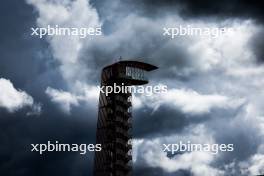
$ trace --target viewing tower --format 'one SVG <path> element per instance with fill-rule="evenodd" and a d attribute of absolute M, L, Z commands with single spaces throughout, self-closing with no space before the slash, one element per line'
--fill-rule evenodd
<path fill-rule="evenodd" d="M 111 93 L 106 96 L 106 93 L 100 92 L 98 115 L 96 138 L 96 144 L 102 144 L 102 150 L 95 153 L 94 164 L 94 176 L 127 176 L 132 175 L 132 145 L 131 141 L 132 115 L 132 97 L 131 92 Z M 144 73 L 157 69 L 157 67 L 146 63 L 135 61 L 120 61 L 103 68 L 101 75 L 101 86 L 114 86 L 114 82 L 117 85 L 122 86 L 143 85 L 149 83 Z"/>

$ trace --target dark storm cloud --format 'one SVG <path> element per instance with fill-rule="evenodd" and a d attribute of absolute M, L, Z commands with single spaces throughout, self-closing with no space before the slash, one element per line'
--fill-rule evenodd
<path fill-rule="evenodd" d="M 31 36 L 30 28 L 36 26 L 35 21 L 36 17 L 33 8 L 29 6 L 23 1 L 17 0 L 2 2 L 0 8 L 0 17 L 1 21 L 0 36 L 0 77 L 11 81 L 16 89 L 20 89 L 25 91 L 33 97 L 35 102 L 42 104 L 42 113 L 38 116 L 27 116 L 26 114 L 30 109 L 25 108 L 12 114 L 8 113 L 5 109 L 0 108 L 0 175 L 9 176 L 36 176 L 61 175 L 70 176 L 74 175 L 79 176 L 87 176 L 91 175 L 93 162 L 93 153 L 89 152 L 85 155 L 81 155 L 76 152 L 52 153 L 47 153 L 41 156 L 37 153 L 32 153 L 30 143 L 47 143 L 48 140 L 55 142 L 56 140 L 62 143 L 95 143 L 95 137 L 96 117 L 95 110 L 88 107 L 84 108 L 73 107 L 73 115 L 70 116 L 63 113 L 52 103 L 45 93 L 47 86 L 51 86 L 60 89 L 67 89 L 67 86 L 63 80 L 58 69 L 59 64 L 53 59 L 47 42 Z M 91 112 L 87 116 L 87 111 Z"/>
<path fill-rule="evenodd" d="M 159 69 L 153 72 L 149 73 L 149 79 L 155 81 L 170 79 L 182 81 L 186 81 L 199 74 L 199 68 L 187 50 L 190 45 L 186 44 L 192 41 L 186 41 L 184 37 L 177 38 L 177 42 L 163 36 L 162 35 L 162 21 L 158 20 L 154 22 L 148 19 L 138 20 L 138 17 L 127 17 L 119 21 L 119 25 L 114 28 L 115 33 L 109 36 L 106 36 L 102 39 L 95 42 L 80 54 L 81 55 L 80 60 L 90 69 L 92 69 L 94 74 L 87 75 L 87 82 L 98 83 L 98 78 L 100 74 L 100 70 L 105 66 L 117 61 L 121 56 L 123 60 L 135 60 L 150 63 L 159 67 Z M 117 34 L 122 32 L 122 38 Z M 118 26 L 125 26 L 123 28 Z M 116 46 L 114 48 L 110 45 Z"/>
<path fill-rule="evenodd" d="M 219 123 L 221 122 L 233 117 L 238 113 L 236 109 L 227 109 L 229 110 L 213 108 L 210 112 L 206 113 L 198 114 L 191 114 L 182 112 L 179 108 L 166 105 L 161 105 L 154 113 L 152 108 L 145 107 L 141 109 L 135 111 L 133 115 L 134 120 L 133 123 L 133 133 L 136 138 L 152 138 L 172 135 L 173 134 L 180 134 L 183 130 L 191 125 L 205 124 L 206 122 L 211 123 L 215 123 L 214 125 L 208 125 L 213 126 L 219 124 L 219 126 L 224 125 L 224 123 Z M 218 134 L 222 137 L 222 133 L 219 132 Z M 224 140 L 227 135 L 223 135 Z M 220 122 L 216 122 L 218 118 Z M 238 131 L 238 135 L 240 134 Z M 220 143 L 224 141 L 218 142 Z M 214 127 L 217 129 L 219 128 Z"/>
<path fill-rule="evenodd" d="M 217 165 L 220 165 L 224 163 L 229 163 L 235 160 L 238 161 L 243 161 L 247 160 L 251 156 L 255 154 L 256 154 L 258 147 L 261 143 L 261 136 L 258 131 L 257 129 L 251 127 L 251 124 L 246 124 L 248 123 L 243 120 L 239 120 L 239 124 L 242 126 L 243 124 L 243 128 L 237 128 L 234 124 L 234 122 L 230 122 L 230 120 L 228 124 L 225 120 L 218 118 L 216 118 L 212 120 L 207 122 L 207 124 L 212 131 L 214 131 L 214 137 L 217 143 L 234 144 L 234 151 L 229 153 L 223 153 L 223 155 L 216 161 Z M 231 116 L 232 117 L 235 115 Z"/>
<path fill-rule="evenodd" d="M 168 173 L 164 172 L 163 170 L 158 168 L 154 168 L 142 167 L 142 164 L 141 166 L 137 164 L 136 165 L 135 167 L 136 169 L 134 173 L 134 175 L 141 176 L 192 176 L 192 173 L 188 171 L 182 170 L 176 171 L 178 172 Z"/>
<path fill-rule="evenodd" d="M 132 174 L 139 176 L 192 176 L 191 172 L 183 170 L 180 170 L 176 172 L 170 173 L 169 174 L 164 172 L 162 169 L 157 168 L 153 168 L 141 167 L 140 165 L 136 164 L 135 168 L 136 168 L 135 172 Z"/>
<path fill-rule="evenodd" d="M 146 137 L 161 136 L 167 134 L 175 133 L 179 132 L 189 123 L 183 113 L 177 112 L 177 110 L 169 108 L 163 106 L 158 109 L 156 113 L 152 113 L 153 109 L 148 109 L 146 108 L 142 113 L 140 110 L 134 114 L 134 123 L 133 125 L 134 137 L 139 138 Z"/>
<path fill-rule="evenodd" d="M 58 64 L 52 57 L 50 49 L 48 44 L 45 40 L 41 40 L 32 36 L 30 28 L 36 26 L 34 11 L 32 7 L 27 5 L 22 1 L 7 1 L 1 5 L 0 14 L 1 23 L 0 34 L 0 62 L 1 60 L 0 69 L 0 77 L 2 78 L 9 79 L 14 85 L 18 89 L 24 90 L 33 96 L 37 100 L 45 97 L 44 92 L 47 85 L 51 85 L 55 87 L 65 88 L 64 83 L 58 70 Z"/>
<path fill-rule="evenodd" d="M 263 30 L 259 31 L 257 34 L 256 33 L 253 37 L 250 44 L 251 44 L 252 49 L 254 52 L 256 56 L 258 62 L 263 63 L 264 61 L 264 31 Z"/>
<path fill-rule="evenodd" d="M 255 19 L 260 22 L 264 22 L 263 19 L 264 15 L 263 10 L 264 6 L 261 1 L 239 0 L 230 1 L 228 0 L 217 1 L 203 0 L 165 0 L 161 1 L 157 0 L 153 0 L 133 1 L 127 0 L 126 2 L 131 4 L 139 9 L 143 10 L 145 14 L 150 16 L 154 16 L 162 14 L 171 13 L 177 11 L 184 17 L 192 18 L 207 17 L 228 18 L 232 17 L 239 18 L 251 18 Z"/>
<path fill-rule="evenodd" d="M 149 138 L 165 136 L 177 133 L 179 133 L 186 127 L 191 124 L 196 124 L 201 123 L 207 120 L 210 116 L 208 115 L 190 115 L 183 113 L 179 110 L 175 108 L 169 107 L 164 105 L 160 107 L 157 111 L 153 112 L 153 109 L 147 108 L 145 107 L 144 109 L 136 111 L 134 115 L 133 129 L 134 135 L 137 138 Z"/>
<path fill-rule="evenodd" d="M 49 47 L 46 42 L 42 40 L 35 40 L 31 35 L 30 27 L 35 26 L 35 17 L 32 12 L 33 8 L 23 3 L 25 2 L 16 0 L 17 1 L 6 1 L 1 4 L 0 11 L 1 28 L 0 39 L 0 52 L 1 56 L 0 73 L 1 77 L 12 80 L 16 85 L 20 87 L 24 87 L 28 83 L 32 82 L 39 75 L 47 70 L 45 63 L 44 57 L 35 57 L 41 55 L 46 51 L 41 49 Z"/>
<path fill-rule="evenodd" d="M 64 114 L 46 98 L 42 97 L 42 113 L 38 116 L 25 116 L 29 109 L 24 109 L 12 114 L 8 113 L 2 109 L 0 111 L 0 135 L 1 146 L 0 149 L 0 158 L 3 158 L 0 162 L 0 171 L 1 175 L 20 176 L 24 175 L 31 176 L 38 175 L 42 176 L 53 175 L 63 175 L 67 176 L 76 175 L 83 175 L 87 176 L 91 175 L 93 163 L 93 153 L 89 152 L 85 155 L 81 155 L 77 152 L 51 152 L 40 155 L 37 153 L 31 152 L 31 145 L 29 144 L 47 143 L 47 141 L 65 143 L 74 144 L 72 143 L 83 144 L 95 143 L 96 119 L 93 109 L 82 109 L 73 107 L 71 116 Z M 91 112 L 87 116 L 87 111 Z"/>
<path fill-rule="evenodd" d="M 131 15 L 136 15 L 154 20 L 157 24 L 161 23 L 158 20 L 178 13 L 185 20 L 193 20 L 205 17 L 205 21 L 218 22 L 217 19 L 222 20 L 239 18 L 237 19 L 251 19 L 262 23 L 264 14 L 262 13 L 263 5 L 260 1 L 250 1 L 246 0 L 238 1 L 230 1 L 226 0 L 222 1 L 211 1 L 207 0 L 195 1 L 189 0 L 185 1 L 181 0 L 169 0 L 161 1 L 157 0 L 151 1 L 152 0 L 134 1 L 129 0 L 123 1 L 116 1 L 109 3 L 109 1 L 97 1 L 95 0 L 90 2 L 98 11 L 99 15 L 104 23 L 103 28 L 106 34 L 116 31 L 123 28 L 131 23 L 127 17 Z M 173 77 L 175 76 L 183 80 L 190 78 L 190 75 L 186 76 L 184 69 L 187 68 L 195 67 L 195 64 L 192 58 L 186 54 L 185 46 L 180 44 L 176 46 L 170 43 L 168 39 L 161 38 L 157 32 L 160 29 L 155 29 L 151 27 L 142 27 L 138 25 L 140 21 L 135 26 L 131 26 L 130 30 L 134 32 L 133 37 L 127 36 L 122 36 L 122 41 L 117 41 L 120 39 L 118 38 L 112 42 L 119 43 L 124 42 L 115 51 L 107 52 L 103 50 L 104 47 L 98 50 L 98 46 L 93 52 L 98 63 L 106 56 L 110 56 L 117 59 L 120 55 L 126 58 L 152 58 L 144 60 L 165 68 L 169 71 L 169 73 L 161 72 L 155 77 Z M 257 56 L 258 60 L 262 61 L 263 49 L 262 35 L 260 31 L 252 41 L 252 48 Z M 128 48 L 134 51 L 132 55 L 129 53 Z M 192 75 L 193 76 L 198 73 L 194 71 Z M 177 72 L 171 72 L 174 68 Z M 125 19 L 126 23 L 121 22 Z M 128 46 L 130 42 L 132 46 Z M 138 45 L 141 47 L 134 47 Z M 210 21 L 209 18 L 213 18 Z"/>
<path fill-rule="evenodd" d="M 70 117 L 56 112 L 57 111 L 52 110 L 53 113 L 49 112 L 43 114 L 39 117 L 27 117 L 21 112 L 13 114 L 9 114 L 1 113 L 1 122 L 0 133 L 1 147 L 0 154 L 2 159 L 0 163 L 0 173 L 3 175 L 26 175 L 28 176 L 39 175 L 43 176 L 56 174 L 63 175 L 91 175 L 92 159 L 93 153 L 88 153 L 85 155 L 81 155 L 77 152 L 65 152 L 61 153 L 57 152 L 51 152 L 40 155 L 38 153 L 30 152 L 31 148 L 30 144 L 43 143 L 59 141 L 61 143 L 68 143 L 70 144 L 75 143 L 79 144 L 86 143 L 95 143 L 94 139 L 95 131 L 94 120 L 86 116 L 80 117 L 80 113 Z"/>

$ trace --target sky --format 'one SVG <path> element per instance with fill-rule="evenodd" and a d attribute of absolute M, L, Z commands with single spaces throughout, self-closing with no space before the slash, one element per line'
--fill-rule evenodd
<path fill-rule="evenodd" d="M 151 95 L 133 95 L 133 174 L 139 176 L 217 176 L 256 175 L 264 173 L 264 109 L 263 103 L 264 69 L 263 37 L 264 27 L 263 4 L 257 1 L 231 1 L 153 0 L 115 0 L 111 1 L 103 0 L 7 0 L 2 2 L 0 9 L 1 26 L 0 33 L 0 175 L 11 176 L 44 176 L 53 175 L 76 176 L 88 176 L 92 175 L 93 159 L 93 152 L 82 155 L 72 152 L 52 152 L 41 155 L 30 151 L 30 143 L 45 143 L 56 140 L 62 143 L 95 143 L 95 138 L 99 93 L 97 87 L 100 83 L 100 72 L 103 67 L 117 61 L 119 57 L 146 62 L 160 67 L 149 75 L 150 85 L 168 85 L 168 93 Z M 48 25 L 57 25 L 65 27 L 102 27 L 102 36 L 81 38 L 73 36 L 39 38 L 31 35 L 31 27 L 46 27 Z M 177 141 L 191 141 L 195 143 L 215 143 L 234 144 L 234 152 L 221 152 L 216 155 L 206 152 L 186 152 L 170 156 L 169 154 L 162 151 L 162 143 L 177 143 Z M 232 28 L 232 32 L 214 38 L 210 36 L 177 36 L 173 39 L 163 35 L 163 27 L 175 27 L 189 25 L 205 28 L 225 27 Z"/>

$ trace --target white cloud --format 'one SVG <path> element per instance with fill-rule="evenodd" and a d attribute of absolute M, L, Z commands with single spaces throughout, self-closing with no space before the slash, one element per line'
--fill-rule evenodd
<path fill-rule="evenodd" d="M 70 113 L 71 107 L 73 105 L 78 105 L 78 102 L 77 97 L 68 92 L 61 90 L 59 90 L 48 87 L 46 90 L 46 94 L 47 94 L 51 97 L 51 101 L 52 101 L 59 104 L 63 111 L 64 110 L 66 113 Z"/>
<path fill-rule="evenodd" d="M 43 0 L 27 0 L 28 4 L 32 5 L 38 10 L 39 16 L 37 19 L 37 23 L 39 27 L 47 27 L 47 25 L 63 27 L 75 27 L 77 28 L 100 27 L 101 25 L 96 9 L 90 5 L 88 0 L 77 0 L 73 1 L 69 0 L 59 0 L 55 1 Z M 54 58 L 59 61 L 61 65 L 60 69 L 64 78 L 70 85 L 75 84 L 76 80 L 86 78 L 83 76 L 87 76 L 88 69 L 80 62 L 79 57 L 85 43 L 90 43 L 94 38 L 90 36 L 86 38 L 79 38 L 79 36 L 72 36 L 51 36 L 47 37 L 48 42 L 50 43 Z M 91 57 L 87 55 L 86 57 Z"/>
<path fill-rule="evenodd" d="M 169 89 L 166 93 L 156 94 L 152 96 L 144 96 L 139 97 L 142 99 L 137 98 L 137 105 L 139 106 L 143 104 L 144 102 L 148 102 L 144 105 L 152 107 L 155 111 L 157 109 L 162 105 L 166 105 L 170 106 L 175 107 L 186 113 L 192 113 L 197 114 L 208 113 L 214 108 L 221 108 L 225 109 L 230 108 L 235 108 L 242 104 L 245 101 L 242 99 L 233 99 L 223 95 L 213 94 L 201 94 L 193 90 L 189 89 Z"/>
<path fill-rule="evenodd" d="M 253 156 L 250 161 L 251 163 L 248 169 L 250 173 L 250 175 L 256 175 L 263 174 L 264 172 L 264 154 L 257 154 Z"/>
<path fill-rule="evenodd" d="M 188 128 L 189 132 L 184 134 L 183 136 L 179 135 L 165 136 L 153 139 L 152 140 L 146 139 L 135 140 L 134 142 L 136 146 L 133 150 L 133 157 L 137 157 L 133 162 L 141 160 L 146 163 L 150 167 L 156 168 L 157 167 L 163 169 L 165 172 L 170 173 L 175 172 L 179 170 L 189 170 L 196 176 L 202 176 L 206 175 L 211 176 L 219 176 L 224 175 L 224 172 L 215 168 L 211 166 L 211 164 L 217 156 L 210 153 L 211 152 L 206 152 L 198 151 L 194 152 L 184 153 L 180 155 L 176 155 L 171 158 L 167 157 L 167 153 L 163 152 L 162 147 L 162 143 L 176 143 L 180 140 L 186 141 L 188 140 L 194 143 L 208 143 L 210 144 L 215 142 L 212 137 L 204 127 L 205 126 L 198 126 L 193 128 L 193 131 Z"/>
<path fill-rule="evenodd" d="M 240 170 L 245 174 L 243 175 L 260 175 L 264 173 L 264 144 L 263 144 L 259 146 L 258 151 L 258 152 L 250 157 L 247 161 L 243 161 L 239 163 Z"/>
<path fill-rule="evenodd" d="M 73 93 L 67 91 L 59 90 L 49 87 L 45 91 L 47 95 L 51 98 L 51 101 L 59 105 L 60 107 L 65 113 L 70 114 L 72 106 L 78 106 L 81 102 L 88 103 L 95 106 L 92 108 L 96 108 L 98 100 L 99 93 L 99 89 L 96 87 L 95 86 L 91 87 L 86 85 L 87 84 L 82 84 L 79 82 L 75 85 L 79 87 L 75 89 L 80 91 Z"/>
<path fill-rule="evenodd" d="M 37 103 L 33 104 L 33 106 L 31 107 L 31 111 L 27 112 L 26 115 L 29 116 L 36 116 L 40 115 L 42 111 L 42 107 L 41 103 Z"/>
<path fill-rule="evenodd" d="M 69 91 L 57 90 L 48 87 L 45 92 L 50 96 L 52 101 L 57 103 L 66 113 L 70 113 L 71 107 L 79 105 L 79 101 L 87 101 L 83 99 L 94 99 L 94 96 L 98 96 L 97 91 L 91 85 L 84 83 L 92 72 L 90 70 L 80 59 L 80 55 L 85 45 L 89 45 L 93 41 L 97 39 L 93 36 L 88 36 L 85 38 L 79 38 L 79 36 L 49 36 L 46 38 L 50 44 L 54 58 L 60 62 L 60 70 L 65 81 L 68 83 Z M 47 25 L 63 27 L 90 28 L 101 27 L 101 22 L 99 21 L 99 17 L 95 8 L 90 5 L 88 0 L 77 0 L 73 1 L 69 0 L 59 0 L 55 1 L 43 0 L 27 0 L 27 3 L 32 5 L 36 8 L 39 15 L 37 19 L 37 23 L 39 27 L 47 27 Z M 87 55 L 84 57 L 89 58 L 92 56 Z"/>
<path fill-rule="evenodd" d="M 17 89 L 14 87 L 11 81 L 3 78 L 0 78 L 0 107 L 7 109 L 10 112 L 14 112 L 24 107 L 32 107 L 32 112 L 36 112 L 40 113 L 41 109 L 41 106 L 39 105 L 34 105 L 34 101 L 33 98 L 24 91 Z"/>

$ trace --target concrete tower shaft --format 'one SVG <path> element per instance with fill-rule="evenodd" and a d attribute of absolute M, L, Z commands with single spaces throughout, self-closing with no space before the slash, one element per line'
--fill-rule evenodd
<path fill-rule="evenodd" d="M 132 96 L 130 92 L 124 93 L 110 93 L 107 97 L 105 93 L 100 92 L 98 116 L 96 139 L 96 143 L 102 144 L 102 151 L 96 152 L 94 162 L 94 176 L 127 176 L 131 175 L 132 169 L 132 146 L 131 142 L 132 116 Z M 145 72 L 151 71 L 158 68 L 154 66 L 146 63 L 134 61 L 120 61 L 104 68 L 101 75 L 101 86 L 126 85 L 124 86 L 148 84 L 148 80 L 145 76 Z"/>

